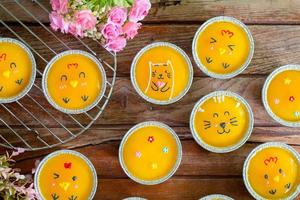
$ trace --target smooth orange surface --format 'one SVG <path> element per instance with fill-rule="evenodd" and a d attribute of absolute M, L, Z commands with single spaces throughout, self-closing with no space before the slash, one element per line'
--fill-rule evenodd
<path fill-rule="evenodd" d="M 250 160 L 249 164 L 249 168 L 247 174 L 250 184 L 254 191 L 263 197 L 267 199 L 280 199 L 285 198 L 291 195 L 299 184 L 300 174 L 299 167 L 299 163 L 293 154 L 286 150 L 282 148 L 276 147 L 271 147 L 262 150 L 256 153 L 254 157 Z"/>
<path fill-rule="evenodd" d="M 209 71 L 218 74 L 228 74 L 233 72 L 239 69 L 246 61 L 249 55 L 250 49 L 250 42 L 246 32 L 238 25 L 231 22 L 222 21 L 218 22 L 215 22 L 207 26 L 200 34 L 196 43 L 196 52 L 201 62 L 205 67 Z"/>
<path fill-rule="evenodd" d="M 150 49 L 143 53 L 137 61 L 135 68 L 135 76 L 138 86 L 143 93 L 147 96 L 151 98 L 156 100 L 167 101 L 177 97 L 181 94 L 188 85 L 188 82 L 190 78 L 189 65 L 185 58 L 181 55 L 179 51 L 167 46 L 158 46 Z"/>
<path fill-rule="evenodd" d="M 71 110 L 78 109 L 83 109 L 91 105 L 96 101 L 98 96 L 101 92 L 101 88 L 103 79 L 103 75 L 94 61 L 87 57 L 83 55 L 79 54 L 70 54 L 62 57 L 55 62 L 49 70 L 48 74 L 47 83 L 47 87 L 50 95 L 52 99 L 56 104 L 62 108 Z"/>
<path fill-rule="evenodd" d="M 214 147 L 229 147 L 235 145 L 241 141 L 244 137 L 249 127 L 249 114 L 244 104 L 239 100 L 231 96 L 219 95 L 208 99 L 199 106 L 194 119 L 194 126 L 198 136 L 200 138 L 207 144 Z"/>
<path fill-rule="evenodd" d="M 125 165 L 129 172 L 135 177 L 140 180 L 149 181 L 158 180 L 164 177 L 170 173 L 174 167 L 176 162 L 178 158 L 178 149 L 176 141 L 174 137 L 166 130 L 162 128 L 155 126 L 147 126 L 139 129 L 132 133 L 127 140 L 124 145 L 123 150 L 123 157 Z"/>
<path fill-rule="evenodd" d="M 93 173 L 88 165 L 83 159 L 78 156 L 66 153 L 55 156 L 44 163 L 38 176 L 38 185 L 42 195 L 45 200 L 53 200 L 55 196 L 59 196 L 58 200 L 62 199 L 63 200 L 87 200 L 91 193 L 93 188 L 94 183 L 93 178 Z"/>
<path fill-rule="evenodd" d="M 6 99 L 15 97 L 22 93 L 27 86 L 30 82 L 31 78 L 33 64 L 30 59 L 29 55 L 23 48 L 16 44 L 8 42 L 0 42 L 0 98 Z"/>
<path fill-rule="evenodd" d="M 282 119 L 287 121 L 294 122 L 300 122 L 300 71 L 292 70 L 288 70 L 280 73 L 275 76 L 271 81 L 267 90 L 267 101 L 273 113 Z"/>

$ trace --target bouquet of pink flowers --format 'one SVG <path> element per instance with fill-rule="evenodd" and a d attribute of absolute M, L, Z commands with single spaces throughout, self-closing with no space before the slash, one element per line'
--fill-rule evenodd
<path fill-rule="evenodd" d="M 151 4 L 149 0 L 50 0 L 53 11 L 49 15 L 51 28 L 56 31 L 59 30 L 63 33 L 69 33 L 77 37 L 89 37 L 101 42 L 107 50 L 114 52 L 118 52 L 124 49 L 127 43 L 127 40 L 132 39 L 136 36 L 141 26 L 140 21 L 146 17 L 151 7 Z"/>

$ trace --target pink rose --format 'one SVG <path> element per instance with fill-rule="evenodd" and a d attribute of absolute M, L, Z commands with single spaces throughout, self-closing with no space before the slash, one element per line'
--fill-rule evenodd
<path fill-rule="evenodd" d="M 151 4 L 149 0 L 135 0 L 134 3 L 134 4 L 129 14 L 129 20 L 133 22 L 137 22 L 142 20 L 147 16 L 149 11 L 151 7 Z"/>
<path fill-rule="evenodd" d="M 88 30 L 92 29 L 96 26 L 97 20 L 97 19 L 93 14 L 91 10 L 82 10 L 76 13 L 75 14 L 75 18 L 76 24 L 81 25 L 82 29 L 84 30 Z"/>
<path fill-rule="evenodd" d="M 76 23 L 71 23 L 69 27 L 69 33 L 70 33 L 75 36 L 83 37 L 83 30 L 81 25 Z"/>
<path fill-rule="evenodd" d="M 112 8 L 108 16 L 108 22 L 116 24 L 121 26 L 123 25 L 127 18 L 127 9 L 125 8 L 119 7 L 115 7 L 113 8 Z"/>
<path fill-rule="evenodd" d="M 126 45 L 127 42 L 125 38 L 121 36 L 118 37 L 114 39 L 110 40 L 108 40 L 108 41 L 105 46 L 105 47 L 107 50 L 115 52 L 115 53 L 120 51 L 123 50 Z"/>
<path fill-rule="evenodd" d="M 52 11 L 49 16 L 50 24 L 51 28 L 55 31 L 58 31 L 56 30 L 60 29 L 62 33 L 68 33 L 69 25 L 69 23 L 64 20 L 63 16 L 62 16 L 56 12 L 54 11 Z"/>
<path fill-rule="evenodd" d="M 50 0 L 50 4 L 52 5 L 52 9 L 55 11 L 56 11 L 61 14 L 66 14 L 68 10 L 68 0 Z"/>
<path fill-rule="evenodd" d="M 123 27 L 123 32 L 126 36 L 127 39 L 132 39 L 136 36 L 141 25 L 141 23 L 131 22 L 127 22 Z"/>
<path fill-rule="evenodd" d="M 122 32 L 121 27 L 118 26 L 118 25 L 110 23 L 108 23 L 104 25 L 101 32 L 104 38 L 107 39 L 113 39 L 119 36 Z"/>

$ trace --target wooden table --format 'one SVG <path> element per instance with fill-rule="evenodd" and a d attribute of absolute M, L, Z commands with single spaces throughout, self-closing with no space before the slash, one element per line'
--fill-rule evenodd
<path fill-rule="evenodd" d="M 153 7 L 150 14 L 145 20 L 139 35 L 134 40 L 130 41 L 126 49 L 118 55 L 118 76 L 112 98 L 103 114 L 92 127 L 78 138 L 57 148 L 41 151 L 27 152 L 18 158 L 17 165 L 25 173 L 29 173 L 34 166 L 35 160 L 40 159 L 57 149 L 73 149 L 86 155 L 94 164 L 98 174 L 99 184 L 95 199 L 120 199 L 130 196 L 140 196 L 149 199 L 198 199 L 203 196 L 214 193 L 226 194 L 237 199 L 251 199 L 243 183 L 242 176 L 242 168 L 245 158 L 252 149 L 263 142 L 272 141 L 281 141 L 291 145 L 300 153 L 300 130 L 296 128 L 289 128 L 281 126 L 268 116 L 262 104 L 261 97 L 262 86 L 267 75 L 279 66 L 291 63 L 300 64 L 300 1 L 296 0 L 193 0 L 159 0 L 153 2 Z M 245 22 L 252 32 L 255 42 L 255 53 L 250 65 L 243 73 L 236 77 L 228 80 L 218 80 L 205 76 L 196 66 L 194 70 L 195 74 L 193 85 L 185 97 L 175 104 L 164 106 L 158 106 L 146 102 L 136 93 L 131 84 L 129 75 L 131 62 L 135 54 L 144 46 L 155 41 L 166 41 L 176 44 L 185 50 L 193 61 L 191 54 L 191 45 L 194 34 L 198 27 L 206 20 L 212 17 L 221 15 L 233 16 Z M 171 179 L 162 184 L 154 186 L 144 186 L 136 183 L 129 179 L 122 170 L 118 161 L 118 149 L 120 141 L 128 129 L 136 124 L 148 120 L 155 120 L 163 122 L 171 126 L 181 138 L 183 149 L 183 159 L 178 171 Z M 242 148 L 231 153 L 223 154 L 217 154 L 208 152 L 202 148 L 193 140 L 189 127 L 189 116 L 192 109 L 197 100 L 210 92 L 221 89 L 236 92 L 246 98 L 254 111 L 255 119 L 255 126 L 251 138 Z M 32 29 L 40 33 L 41 37 L 47 40 L 47 36 L 37 24 L 32 23 L 32 19 L 20 16 L 27 25 Z M 28 0 L 19 0 L 25 5 L 31 7 L 33 13 L 37 15 L 43 22 L 48 23 L 48 16 L 40 14 L 38 9 Z M 5 36 L 9 35 L 8 31 L 0 25 L 0 35 Z M 11 21 L 12 26 L 18 31 L 20 25 Z M 53 41 L 52 46 L 59 51 L 61 47 Z M 0 12 L 0 19 L 10 21 L 7 17 Z M 31 41 L 32 46 L 39 48 L 37 41 Z M 73 42 L 68 44 L 75 48 L 79 45 Z M 2 126 L 0 131 L 5 132 L 6 128 Z M 89 41 L 90 45 L 96 46 L 96 43 Z M 47 0 L 39 0 L 47 5 Z M 27 37 L 26 33 L 21 33 L 23 37 Z M 18 10 L 13 11 L 18 15 Z M 12 11 L 15 5 L 11 5 Z"/>

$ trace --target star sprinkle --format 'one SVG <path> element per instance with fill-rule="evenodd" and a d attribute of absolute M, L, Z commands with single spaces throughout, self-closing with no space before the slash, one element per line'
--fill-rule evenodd
<path fill-rule="evenodd" d="M 150 143 L 154 142 L 154 137 L 153 136 L 149 136 L 148 138 L 148 142 L 150 142 Z"/>
<path fill-rule="evenodd" d="M 142 154 L 140 151 L 136 151 L 138 152 L 135 152 L 135 156 L 138 158 L 141 158 Z"/>
<path fill-rule="evenodd" d="M 300 112 L 299 111 L 295 111 L 294 114 L 295 117 L 298 118 L 300 117 Z"/>
<path fill-rule="evenodd" d="M 167 154 L 169 152 L 169 148 L 167 147 L 165 147 L 162 149 L 163 153 Z"/>
<path fill-rule="evenodd" d="M 157 169 L 158 167 L 157 163 L 151 163 L 151 168 L 153 169 Z"/>
<path fill-rule="evenodd" d="M 289 99 L 290 102 L 292 102 L 296 99 L 295 98 L 294 96 L 290 96 Z"/>
<path fill-rule="evenodd" d="M 277 106 L 280 102 L 280 100 L 276 98 L 274 101 L 274 102 Z"/>
<path fill-rule="evenodd" d="M 289 78 L 285 78 L 284 81 L 285 86 L 286 85 L 290 85 L 291 81 Z"/>

